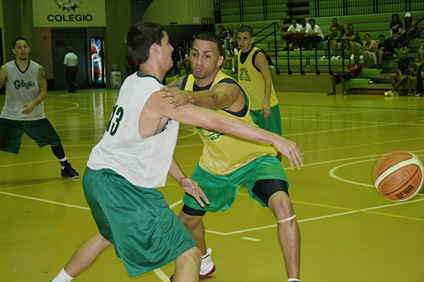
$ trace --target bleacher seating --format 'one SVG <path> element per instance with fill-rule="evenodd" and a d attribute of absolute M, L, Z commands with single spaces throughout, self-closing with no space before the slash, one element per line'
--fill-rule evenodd
<path fill-rule="evenodd" d="M 366 34 L 370 34 L 371 38 L 378 43 L 378 37 L 381 33 L 386 36 L 389 34 L 389 27 L 391 20 L 392 13 L 382 13 L 384 14 L 340 16 L 337 16 L 338 22 L 342 23 L 347 30 L 347 24 L 352 23 L 360 35 L 363 41 Z M 274 62 L 278 64 L 278 69 L 284 73 L 288 66 L 287 52 L 282 50 L 287 46 L 283 39 L 284 31 L 288 26 L 283 17 L 276 21 L 281 28 L 277 37 L 277 58 L 275 55 L 274 48 L 274 36 L 270 36 L 264 39 L 263 38 L 273 31 L 270 28 L 255 36 L 256 42 L 260 42 L 256 46 L 266 52 Z M 396 72 L 396 59 L 383 61 L 383 72 L 380 70 L 365 70 L 360 78 L 352 80 L 348 83 L 348 87 L 353 88 L 387 88 L 389 74 Z M 302 64 L 302 71 L 309 73 L 315 73 L 316 68 L 315 51 L 305 51 L 302 52 L 302 63 L 300 60 L 300 51 L 289 51 L 290 63 L 290 68 L 294 73 L 299 71 Z M 351 52 L 344 50 L 344 62 L 341 60 L 330 60 L 331 68 L 333 72 L 343 71 L 343 64 L 345 68 L 350 62 L 349 57 Z M 276 20 L 268 20 L 266 21 L 255 21 L 243 22 L 243 24 L 251 26 L 255 34 Z M 334 16 L 327 17 L 314 17 L 317 23 L 321 28 L 324 34 L 328 32 Z M 329 72 L 329 60 L 317 60 L 318 68 L 321 73 Z M 424 39 L 424 33 L 421 38 L 417 38 L 412 40 L 409 45 L 411 52 L 416 51 L 421 43 Z M 333 9 L 337 9 L 342 1 L 328 0 L 320 2 L 320 9 L 324 9 L 321 4 L 326 1 Z M 413 19 L 419 19 L 424 17 L 424 11 L 412 11 Z M 317 55 L 317 59 L 324 55 L 323 44 L 318 46 Z M 231 23 L 236 28 L 239 22 L 224 23 L 224 27 Z M 369 84 L 371 79 L 376 80 L 377 84 Z M 418 25 L 423 28 L 424 21 Z M 403 13 L 399 13 L 403 22 Z M 329 51 L 329 55 L 332 56 L 332 51 Z M 216 24 L 216 30 L 220 24 Z"/>

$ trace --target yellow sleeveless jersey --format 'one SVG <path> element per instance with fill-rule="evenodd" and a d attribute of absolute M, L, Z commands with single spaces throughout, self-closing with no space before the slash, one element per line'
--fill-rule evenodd
<path fill-rule="evenodd" d="M 277 152 L 275 148 L 267 144 L 243 140 L 233 136 L 218 132 L 198 127 L 194 128 L 199 134 L 201 139 L 204 144 L 202 155 L 199 162 L 200 167 L 209 172 L 216 175 L 225 175 L 234 171 L 260 156 L 269 155 L 276 156 Z M 245 116 L 241 117 L 237 117 L 219 109 L 218 112 L 231 116 L 257 127 L 254 123 L 250 114 L 249 105 L 249 97 L 245 92 L 246 98 L 246 103 L 248 110 Z M 224 78 L 229 78 L 233 80 L 230 76 L 225 75 L 223 72 L 219 71 L 215 79 L 210 88 L 211 89 Z M 195 79 L 193 75 L 189 75 L 184 90 L 194 91 L 193 90 Z"/>
<path fill-rule="evenodd" d="M 251 99 L 251 110 L 258 110 L 262 109 L 264 101 L 265 84 L 262 75 L 255 67 L 252 62 L 252 58 L 256 51 L 261 49 L 253 46 L 250 52 L 244 63 L 241 63 L 241 57 L 242 51 L 238 51 L 238 82 L 245 91 L 247 92 Z M 277 105 L 278 101 L 276 95 L 273 84 L 272 83 L 270 102 L 270 107 Z"/>

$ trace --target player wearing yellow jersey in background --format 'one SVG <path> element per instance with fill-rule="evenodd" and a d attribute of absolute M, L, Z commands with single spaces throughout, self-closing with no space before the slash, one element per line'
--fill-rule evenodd
<path fill-rule="evenodd" d="M 201 128 L 196 128 L 204 145 L 202 156 L 191 178 L 197 181 L 211 203 L 202 207 L 189 195 L 184 195 L 184 205 L 179 217 L 193 236 L 203 255 L 199 276 L 204 277 L 215 271 L 215 266 L 210 257 L 211 250 L 206 248 L 205 235 L 205 229 L 202 218 L 206 211 L 215 212 L 219 210 L 224 211 L 232 206 L 240 186 L 244 185 L 248 188 L 249 195 L 263 206 L 268 207 L 275 216 L 278 223 L 278 237 L 284 255 L 289 281 L 299 281 L 300 255 L 300 234 L 291 201 L 288 195 L 288 181 L 282 165 L 276 157 L 277 151 L 271 146 L 242 140 L 222 133 Z M 173 98 L 171 102 L 177 107 L 189 103 L 217 110 L 222 113 L 235 117 L 249 124 L 254 124 L 249 110 L 250 106 L 249 97 L 239 85 L 230 77 L 224 74 L 219 70 L 223 60 L 219 38 L 212 33 L 200 33 L 193 44 L 191 63 L 193 74 L 177 81 L 174 86 L 182 87 L 185 91 L 180 91 L 173 88 L 167 90 Z"/>
<path fill-rule="evenodd" d="M 251 27 L 243 25 L 238 31 L 237 39 L 240 50 L 238 53 L 238 82 L 249 95 L 251 99 L 251 114 L 254 121 L 259 127 L 273 132 L 282 135 L 280 111 L 279 113 L 278 102 L 272 81 L 268 63 L 265 55 L 261 49 L 253 46 L 255 40 L 253 36 L 253 31 Z"/>

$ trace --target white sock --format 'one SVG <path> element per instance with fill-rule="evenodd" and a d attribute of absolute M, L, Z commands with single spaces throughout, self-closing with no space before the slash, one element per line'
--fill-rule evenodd
<path fill-rule="evenodd" d="M 300 280 L 295 278 L 290 278 L 289 277 L 288 282 L 300 282 Z"/>
<path fill-rule="evenodd" d="M 65 158 L 59 159 L 59 162 L 63 162 L 67 160 L 66 157 L 67 156 L 63 157 Z"/>
<path fill-rule="evenodd" d="M 232 71 L 235 72 L 235 68 L 232 68 Z"/>
<path fill-rule="evenodd" d="M 69 282 L 73 280 L 75 278 L 73 278 L 67 274 L 65 270 L 64 269 L 63 267 L 62 269 L 55 279 L 52 280 L 52 282 Z"/>

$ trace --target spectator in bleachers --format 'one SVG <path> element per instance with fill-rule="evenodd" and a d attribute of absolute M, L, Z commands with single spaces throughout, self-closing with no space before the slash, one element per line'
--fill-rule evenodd
<path fill-rule="evenodd" d="M 399 19 L 399 15 L 396 13 L 392 15 L 392 21 L 390 24 L 390 36 L 387 38 L 393 41 L 394 45 L 395 48 L 399 48 L 399 42 L 398 40 L 402 33 L 403 29 L 403 25 L 401 21 Z"/>
<path fill-rule="evenodd" d="M 224 46 L 225 42 L 225 40 L 227 37 L 227 32 L 225 30 L 223 25 L 219 25 L 218 28 L 219 33 L 218 34 L 219 37 L 223 46 Z"/>
<path fill-rule="evenodd" d="M 390 96 L 399 95 L 397 91 L 398 88 L 406 81 L 407 81 L 409 73 L 409 59 L 408 54 L 406 50 L 403 50 L 401 54 L 401 58 L 398 60 L 397 65 L 397 73 L 390 76 L 390 82 L 392 86 L 392 90 L 385 92 L 385 95 Z"/>
<path fill-rule="evenodd" d="M 423 61 L 424 59 L 424 42 L 422 42 L 417 52 L 418 58 L 421 60 L 419 61 Z"/>
<path fill-rule="evenodd" d="M 302 50 L 306 48 L 306 42 L 305 38 L 306 34 L 306 30 L 311 29 L 311 27 L 309 23 L 308 24 L 304 18 L 301 18 L 300 21 L 301 28 L 297 36 L 296 37 L 296 42 L 298 46 L 298 48 L 302 48 Z"/>
<path fill-rule="evenodd" d="M 313 48 L 317 48 L 317 44 L 321 42 L 322 42 L 324 37 L 321 29 L 316 23 L 314 19 L 309 19 L 309 26 L 306 30 L 306 35 L 305 33 L 306 41 L 306 48 L 307 50 L 311 50 Z"/>
<path fill-rule="evenodd" d="M 328 41 L 327 39 L 324 46 L 325 51 L 325 55 L 320 58 L 320 60 L 324 60 L 327 58 L 328 54 L 328 48 L 333 49 L 333 55 L 331 59 L 333 60 L 337 60 L 341 59 L 341 57 L 339 51 L 341 48 L 341 40 L 342 36 L 341 32 L 337 30 L 335 26 L 331 26 L 331 31 L 328 37 Z"/>
<path fill-rule="evenodd" d="M 345 34 L 345 30 L 343 25 L 342 24 L 338 22 L 337 18 L 333 18 L 332 21 L 332 26 L 330 28 L 329 32 L 325 35 L 325 39 L 326 39 L 330 36 L 332 27 L 334 27 L 340 32 L 342 36 Z"/>
<path fill-rule="evenodd" d="M 379 40 L 377 58 L 378 56 L 377 68 L 380 69 L 382 68 L 382 64 L 383 60 L 394 59 L 395 53 L 394 47 L 393 47 L 392 43 L 388 40 L 386 40 L 384 35 L 379 35 Z"/>
<path fill-rule="evenodd" d="M 191 49 L 187 47 L 184 53 L 184 54 L 179 57 L 179 61 L 177 63 L 178 68 L 178 72 L 174 77 L 174 78 L 182 76 L 181 75 L 182 70 L 184 66 L 184 68 L 186 72 L 186 75 L 188 75 L 190 71 L 190 59 Z M 179 53 L 181 53 L 182 48 L 179 47 L 178 52 Z"/>
<path fill-rule="evenodd" d="M 350 79 L 358 77 L 358 76 L 362 69 L 362 63 L 360 62 L 359 55 L 354 55 L 354 63 L 349 65 L 344 71 L 343 73 L 339 73 L 331 75 L 332 91 L 326 95 L 336 95 L 336 85 L 340 83 L 342 84 L 342 93 L 343 95 L 347 95 L 346 85 L 346 81 L 350 80 Z"/>
<path fill-rule="evenodd" d="M 406 34 L 403 36 L 405 36 L 402 41 L 405 42 L 405 47 L 408 47 L 409 45 L 408 39 L 409 41 L 409 39 L 417 37 L 418 33 L 418 26 L 416 25 L 416 21 L 412 18 L 411 13 L 407 12 L 406 14 L 405 12 L 405 18 L 404 29 L 402 32 L 402 34 Z"/>
<path fill-rule="evenodd" d="M 227 50 L 229 46 L 229 43 L 232 43 L 233 45 L 233 46 L 237 44 L 237 38 L 236 40 L 237 35 L 235 31 L 234 30 L 232 25 L 228 25 L 228 29 L 226 39 L 225 38 L 224 46 L 225 50 Z"/>
<path fill-rule="evenodd" d="M 226 67 L 227 63 L 231 61 L 232 67 L 232 72 L 233 74 L 236 73 L 235 66 L 236 61 L 238 52 L 238 50 L 231 41 L 228 46 L 228 50 L 226 50 L 225 54 L 225 58 L 224 62 L 222 66 L 222 70 L 224 70 Z"/>
<path fill-rule="evenodd" d="M 364 63 L 364 67 L 369 67 L 369 61 L 371 58 L 375 66 L 377 64 L 377 60 L 376 53 L 378 49 L 378 47 L 377 43 L 373 40 L 371 38 L 370 34 L 366 34 L 365 37 L 365 42 L 363 45 L 363 51 Z"/>
<path fill-rule="evenodd" d="M 287 43 L 287 48 L 289 48 L 289 50 L 293 50 L 294 46 L 292 45 L 295 43 L 296 37 L 300 32 L 302 30 L 302 26 L 299 24 L 298 24 L 296 19 L 292 19 L 291 23 L 289 27 L 285 36 L 284 37 Z"/>
<path fill-rule="evenodd" d="M 424 72 L 423 70 L 424 64 L 423 60 L 418 66 L 416 77 L 416 92 L 415 96 L 417 97 L 424 96 L 423 85 Z"/>
<path fill-rule="evenodd" d="M 416 93 L 417 95 L 417 79 L 418 69 L 420 64 L 415 62 L 415 59 L 412 57 L 410 57 L 408 63 L 408 67 L 409 71 L 408 76 L 408 96 L 414 96 Z M 412 83 L 416 84 L 415 85 L 415 92 L 412 92 Z"/>
<path fill-rule="evenodd" d="M 344 34 L 343 38 L 342 36 L 342 41 L 345 45 L 342 46 L 346 46 L 345 49 L 349 49 L 351 52 L 350 60 L 354 60 L 354 56 L 355 54 L 359 54 L 359 52 L 362 47 L 362 41 L 358 32 L 354 29 L 353 24 L 348 24 L 347 28 L 348 32 Z M 347 44 L 344 43 L 346 42 Z"/>

